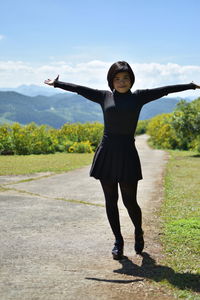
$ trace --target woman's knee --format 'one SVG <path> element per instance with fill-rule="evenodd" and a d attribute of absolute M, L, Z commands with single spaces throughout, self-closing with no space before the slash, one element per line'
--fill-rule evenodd
<path fill-rule="evenodd" d="M 117 203 L 118 199 L 118 186 L 117 182 L 109 182 L 101 181 L 101 184 L 104 192 L 106 203 L 109 206 L 115 205 Z"/>
<path fill-rule="evenodd" d="M 123 202 L 126 208 L 127 207 L 135 207 L 133 206 L 137 205 L 137 182 L 135 182 L 131 184 L 127 183 L 120 183 L 120 188 Z"/>

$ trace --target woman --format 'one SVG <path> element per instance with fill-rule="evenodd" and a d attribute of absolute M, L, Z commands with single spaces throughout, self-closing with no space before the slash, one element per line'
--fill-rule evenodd
<path fill-rule="evenodd" d="M 134 142 L 134 136 L 140 112 L 143 105 L 147 103 L 172 93 L 192 89 L 200 88 L 199 86 L 193 83 L 168 86 L 153 89 L 137 90 L 132 93 L 130 88 L 134 85 L 135 78 L 134 74 L 129 64 L 124 61 L 120 61 L 113 64 L 110 68 L 107 75 L 107 80 L 111 91 L 93 89 L 78 85 L 59 81 L 59 76 L 54 80 L 47 79 L 45 83 L 56 88 L 60 88 L 68 91 L 75 92 L 88 99 L 100 104 L 104 115 L 104 132 L 103 137 L 95 153 L 90 172 L 90 175 L 100 180 L 103 190 L 105 198 L 107 216 L 115 238 L 114 248 L 112 250 L 113 259 L 121 259 L 123 256 L 124 241 L 121 233 L 118 206 L 118 184 L 121 191 L 123 202 L 127 210 L 135 229 L 135 250 L 137 254 L 141 254 L 144 247 L 144 243 L 142 225 L 142 215 L 141 210 L 137 202 L 137 188 L 138 180 L 142 179 L 142 175 L 140 162 Z"/>

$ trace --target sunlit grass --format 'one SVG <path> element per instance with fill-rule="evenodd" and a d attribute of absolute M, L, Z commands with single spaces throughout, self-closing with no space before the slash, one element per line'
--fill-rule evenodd
<path fill-rule="evenodd" d="M 185 292 L 178 293 L 181 298 L 192 299 L 199 299 L 187 291 L 189 289 L 196 290 L 199 284 L 200 268 L 200 208 L 199 204 L 200 196 L 200 158 L 196 153 L 187 151 L 170 151 L 171 158 L 168 163 L 165 180 L 165 200 L 162 207 L 161 214 L 164 221 L 163 229 L 164 233 L 162 240 L 164 248 L 166 254 L 165 263 L 177 273 L 186 274 L 180 277 L 181 282 L 179 284 Z"/>
<path fill-rule="evenodd" d="M 77 153 L 54 153 L 56 154 L 40 155 L 24 155 L 4 156 L 0 156 L 0 175 L 10 175 L 29 174 L 41 172 L 64 172 L 78 168 L 82 167 L 91 163 L 93 154 L 89 153 L 85 153 L 81 154 Z"/>

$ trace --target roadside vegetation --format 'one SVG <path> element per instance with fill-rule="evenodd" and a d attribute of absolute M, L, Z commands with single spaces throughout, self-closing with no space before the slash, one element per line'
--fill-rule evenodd
<path fill-rule="evenodd" d="M 174 112 L 166 114 L 157 115 L 150 120 L 147 127 L 147 132 L 150 136 L 150 141 L 152 145 L 158 148 L 163 149 L 170 149 L 189 150 L 196 151 L 200 152 L 200 98 L 191 102 L 180 101 L 176 108 Z"/>
<path fill-rule="evenodd" d="M 43 124 L 39 126 L 33 123 L 23 126 L 18 123 L 0 125 L 0 155 L 20 155 L 43 154 L 62 152 L 71 153 L 91 153 L 95 151 L 101 139 L 103 132 L 103 124 L 96 122 L 94 123 L 83 123 L 85 124 L 77 123 L 70 124 L 66 123 L 60 129 L 56 129 Z M 145 133 L 148 121 L 139 121 L 136 134 L 140 134 Z"/>
<path fill-rule="evenodd" d="M 12 124 L 4 124 L 0 126 L 0 155 L 19 155 L 42 154 L 46 154 L 59 152 L 78 153 L 92 153 L 96 148 L 102 135 L 103 125 L 99 123 L 95 123 L 91 124 L 90 123 L 80 124 L 82 123 L 67 124 L 63 125 L 60 129 L 56 129 L 45 125 L 36 125 L 34 122 L 24 126 L 17 123 Z"/>
<path fill-rule="evenodd" d="M 200 198 L 200 156 L 197 152 L 187 151 L 169 151 L 170 155 L 166 170 L 164 186 L 164 199 L 161 211 L 161 218 L 163 226 L 163 234 L 161 239 L 165 255 L 163 264 L 174 270 L 174 272 L 171 276 L 170 284 L 167 282 L 171 287 L 178 286 L 175 290 L 176 295 L 180 298 L 195 300 L 200 299 L 200 294 L 196 294 L 200 291 L 200 235 L 200 206 L 199 202 Z"/>
<path fill-rule="evenodd" d="M 200 267 L 199 263 L 200 259 L 200 206 L 199 202 L 200 198 L 200 138 L 200 98 L 189 103 L 185 101 L 181 101 L 177 106 L 174 112 L 167 114 L 161 114 L 149 120 L 146 133 L 150 135 L 149 144 L 155 148 L 168 150 L 170 155 L 166 170 L 164 181 L 164 200 L 161 208 L 162 236 L 161 240 L 163 247 L 164 255 L 163 265 L 167 266 L 169 269 L 174 271 L 170 273 L 170 281 L 163 282 L 172 288 L 178 298 L 200 300 Z"/>

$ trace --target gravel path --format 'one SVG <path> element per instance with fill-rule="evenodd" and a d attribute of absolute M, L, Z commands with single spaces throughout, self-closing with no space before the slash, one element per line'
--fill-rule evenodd
<path fill-rule="evenodd" d="M 130 299 L 175 299 L 156 282 L 159 274 L 166 271 L 166 267 L 158 264 L 162 257 L 159 242 L 159 224 L 157 214 L 162 197 L 162 177 L 167 156 L 165 152 L 158 150 L 153 150 L 146 145 L 147 136 L 143 135 L 136 138 L 136 143 L 141 159 L 144 180 L 139 183 L 138 199 L 143 211 L 143 219 L 145 234 L 145 251 L 142 256 L 136 255 L 134 249 L 133 227 L 120 198 L 119 204 L 122 229 L 125 241 L 125 252 L 126 258 L 120 261 L 112 260 L 111 251 L 114 240 L 106 218 L 103 194 L 98 180 L 88 177 L 89 167 L 84 168 L 62 174 L 37 174 L 29 176 L 0 176 L 0 185 L 10 189 L 0 193 L 0 207 L 1 211 L 0 222 L 0 239 L 1 243 L 0 258 L 0 300 L 91 300 Z M 169 275 L 174 270 L 168 270 Z"/>

